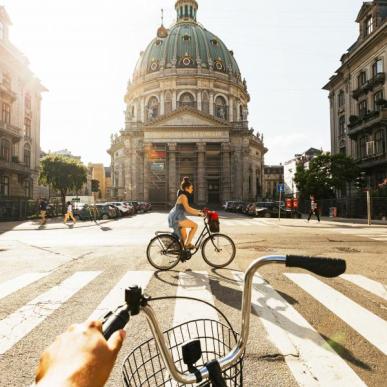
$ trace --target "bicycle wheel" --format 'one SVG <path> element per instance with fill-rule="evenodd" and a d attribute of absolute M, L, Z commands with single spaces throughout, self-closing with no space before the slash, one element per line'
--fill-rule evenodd
<path fill-rule="evenodd" d="M 172 236 L 168 234 L 163 234 L 157 236 L 151 240 L 147 248 L 147 258 L 150 264 L 154 267 L 159 270 L 169 270 L 176 266 L 180 261 L 182 250 L 181 244 L 177 239 Z"/>
<path fill-rule="evenodd" d="M 207 264 L 215 268 L 222 268 L 228 266 L 232 262 L 235 257 L 236 252 L 236 248 L 234 243 L 232 239 L 226 235 L 222 234 L 213 234 L 206 239 L 203 243 L 202 250 L 202 254 L 203 258 Z"/>

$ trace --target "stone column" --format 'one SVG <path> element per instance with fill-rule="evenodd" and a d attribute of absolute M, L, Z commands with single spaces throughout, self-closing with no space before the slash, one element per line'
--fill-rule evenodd
<path fill-rule="evenodd" d="M 229 111 L 228 113 L 229 117 L 229 121 L 232 122 L 234 121 L 234 99 L 235 98 L 231 97 L 229 99 Z"/>
<path fill-rule="evenodd" d="M 177 183 L 176 185 L 177 179 L 176 160 L 177 144 L 175 143 L 169 143 L 168 146 L 168 174 L 169 200 L 169 204 L 173 205 L 176 201 L 177 189 Z"/>
<path fill-rule="evenodd" d="M 150 180 L 151 176 L 150 175 L 149 156 L 152 146 L 152 144 L 145 144 L 144 147 L 144 201 L 149 201 L 149 194 Z"/>
<path fill-rule="evenodd" d="M 253 164 L 252 167 L 252 195 L 251 195 L 253 200 L 256 201 L 257 199 L 257 169 L 256 165 Z"/>
<path fill-rule="evenodd" d="M 201 111 L 202 111 L 202 92 L 200 89 L 197 93 L 197 109 Z"/>
<path fill-rule="evenodd" d="M 144 151 L 142 147 L 140 148 L 142 149 L 136 149 L 135 155 L 136 159 L 136 162 L 134 166 L 133 166 L 136 170 L 136 196 L 132 198 L 135 200 L 144 200 Z"/>
<path fill-rule="evenodd" d="M 159 111 L 160 115 L 164 115 L 165 113 L 165 93 L 163 92 L 161 92 L 160 96 Z"/>
<path fill-rule="evenodd" d="M 145 122 L 145 100 L 143 96 L 140 101 L 140 113 L 141 121 L 144 122 Z"/>
<path fill-rule="evenodd" d="M 177 102 L 177 95 L 176 90 L 173 90 L 172 95 L 172 111 L 176 110 Z"/>
<path fill-rule="evenodd" d="M 240 146 L 236 146 L 234 150 L 233 161 L 233 177 L 232 175 L 234 188 L 233 193 L 233 200 L 242 200 L 242 187 L 243 181 L 242 183 L 243 169 L 241 149 L 241 147 Z"/>
<path fill-rule="evenodd" d="M 250 166 L 249 159 L 249 148 L 245 147 L 243 149 L 243 188 L 242 197 L 245 202 L 249 199 L 249 193 L 250 195 L 249 188 Z"/>
<path fill-rule="evenodd" d="M 198 164 L 197 173 L 198 178 L 197 183 L 197 201 L 198 205 L 205 205 L 206 203 L 206 185 L 205 166 L 206 144 L 204 143 L 198 143 L 197 146 L 197 154 L 198 152 L 197 159 Z"/>
<path fill-rule="evenodd" d="M 209 95 L 209 113 L 210 115 L 214 115 L 214 94 L 211 92 Z"/>
<path fill-rule="evenodd" d="M 231 150 L 230 145 L 229 143 L 222 143 L 222 171 L 221 175 L 222 189 L 222 200 L 224 201 L 231 200 L 231 171 L 230 154 Z"/>

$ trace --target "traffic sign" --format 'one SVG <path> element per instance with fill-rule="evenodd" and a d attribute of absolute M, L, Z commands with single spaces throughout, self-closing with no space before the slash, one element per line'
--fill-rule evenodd
<path fill-rule="evenodd" d="M 277 193 L 284 193 L 285 191 L 285 185 L 282 183 L 278 183 L 277 186 Z"/>

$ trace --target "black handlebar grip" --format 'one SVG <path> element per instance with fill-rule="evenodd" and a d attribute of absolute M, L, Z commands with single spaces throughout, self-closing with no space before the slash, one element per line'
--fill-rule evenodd
<path fill-rule="evenodd" d="M 302 268 L 314 273 L 323 277 L 331 278 L 336 277 L 342 274 L 346 271 L 346 261 L 341 259 L 337 259 L 320 257 L 310 257 L 300 256 L 288 255 L 286 261 L 286 267 L 295 267 Z"/>
<path fill-rule="evenodd" d="M 113 313 L 111 312 L 105 316 L 102 326 L 103 335 L 107 341 L 111 336 L 112 336 L 114 332 L 125 328 L 125 327 L 129 321 L 130 317 L 128 309 L 126 305 L 119 308 Z"/>

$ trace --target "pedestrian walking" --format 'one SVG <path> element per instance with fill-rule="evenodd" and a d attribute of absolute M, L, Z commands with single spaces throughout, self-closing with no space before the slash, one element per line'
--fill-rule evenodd
<path fill-rule="evenodd" d="M 76 220 L 73 215 L 73 207 L 71 202 L 67 202 L 67 211 L 64 218 L 64 223 L 67 224 L 67 220 L 68 221 L 70 217 L 71 219 L 75 225 L 76 221 Z"/>
<path fill-rule="evenodd" d="M 47 206 L 47 202 L 45 198 L 41 198 L 39 203 L 40 221 L 40 225 L 45 225 L 46 223 Z"/>
<path fill-rule="evenodd" d="M 311 201 L 311 207 L 308 219 L 308 223 L 309 222 L 313 214 L 317 217 L 318 222 L 320 222 L 320 218 L 318 204 L 316 198 L 313 196 L 310 197 Z"/>

